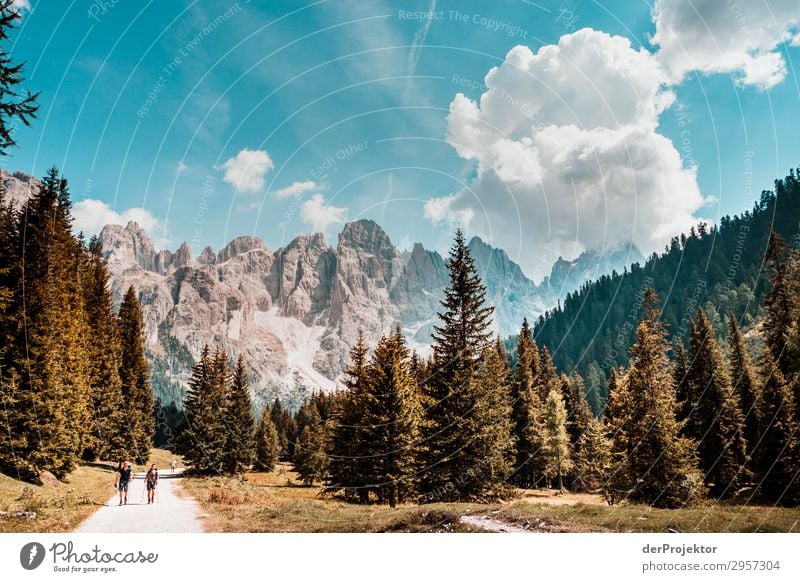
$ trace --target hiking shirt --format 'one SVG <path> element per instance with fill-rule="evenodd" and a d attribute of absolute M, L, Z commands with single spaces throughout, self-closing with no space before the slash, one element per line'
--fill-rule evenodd
<path fill-rule="evenodd" d="M 129 467 L 121 469 L 120 468 L 119 474 L 120 472 L 120 482 L 123 483 L 127 483 L 131 478 L 132 473 L 132 469 L 129 465 Z"/>

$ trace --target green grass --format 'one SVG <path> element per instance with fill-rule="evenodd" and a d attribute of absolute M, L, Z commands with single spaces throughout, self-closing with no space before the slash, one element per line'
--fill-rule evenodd
<path fill-rule="evenodd" d="M 321 494 L 320 487 L 302 487 L 288 464 L 282 464 L 271 474 L 249 473 L 242 479 L 215 477 L 186 479 L 186 490 L 204 506 L 206 530 L 221 532 L 462 532 L 477 531 L 473 527 L 460 523 L 459 518 L 465 514 L 482 515 L 532 531 L 547 532 L 666 532 L 671 530 L 685 532 L 800 532 L 800 508 L 778 508 L 736 505 L 710 505 L 687 509 L 667 510 L 632 504 L 609 506 L 598 496 L 587 494 L 557 494 L 553 491 L 543 490 L 520 492 L 520 497 L 505 503 L 438 503 L 427 505 L 403 504 L 394 509 L 384 505 L 359 505 Z"/>

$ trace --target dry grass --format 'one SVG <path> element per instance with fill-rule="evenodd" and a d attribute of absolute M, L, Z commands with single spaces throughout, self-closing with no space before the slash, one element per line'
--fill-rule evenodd
<path fill-rule="evenodd" d="M 482 515 L 537 532 L 663 532 L 673 530 L 685 532 L 783 532 L 800 531 L 800 508 L 789 509 L 752 506 L 720 505 L 678 510 L 660 510 L 638 505 L 623 505 L 608 507 L 598 495 L 567 493 L 563 495 L 547 490 L 523 491 L 519 498 L 507 503 L 480 504 L 474 503 L 440 503 L 420 506 L 408 503 L 391 510 L 387 505 L 359 505 L 320 495 L 320 487 L 302 487 L 288 464 L 282 464 L 271 474 L 249 473 L 241 480 L 218 477 L 186 479 L 186 490 L 199 500 L 206 512 L 205 523 L 207 531 L 228 532 L 459 532 L 477 531 L 472 527 L 458 522 L 460 517 L 467 514 Z"/>
<path fill-rule="evenodd" d="M 0 473 L 0 511 L 7 512 L 12 515 L 0 515 L 0 532 L 70 532 L 81 522 L 109 500 L 114 493 L 113 484 L 115 463 L 107 462 L 78 467 L 65 481 L 59 481 L 48 474 L 43 475 L 43 485 L 34 485 L 17 480 Z M 150 462 L 156 462 L 160 468 L 166 468 L 173 455 L 168 451 L 152 449 Z M 35 519 L 26 519 L 12 516 L 19 512 L 36 512 Z"/>

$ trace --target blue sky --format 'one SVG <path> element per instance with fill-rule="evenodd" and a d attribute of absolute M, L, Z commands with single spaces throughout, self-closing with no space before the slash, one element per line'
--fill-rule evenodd
<path fill-rule="evenodd" d="M 89 231 L 106 222 L 138 218 L 158 243 L 174 249 L 186 239 L 197 253 L 207 244 L 217 249 L 236 235 L 256 234 L 274 249 L 299 234 L 323 229 L 332 245 L 343 221 L 365 217 L 377 220 L 401 247 L 417 240 L 432 248 L 446 249 L 454 225 L 461 224 L 506 250 L 537 280 L 557 255 L 571 256 L 588 247 L 609 248 L 631 238 L 648 252 L 696 218 L 712 220 L 750 208 L 762 189 L 800 160 L 797 1 L 724 3 L 663 1 L 657 4 L 580 2 L 360 1 L 106 1 L 51 2 L 31 0 L 13 40 L 13 55 L 25 61 L 29 88 L 41 92 L 40 120 L 18 131 L 19 148 L 3 165 L 37 175 L 56 164 L 70 181 L 79 222 Z M 641 100 L 662 102 L 654 109 L 620 96 L 620 78 L 628 79 Z M 587 157 L 603 171 L 578 167 Z M 491 81 L 484 80 L 492 67 L 502 68 Z"/>

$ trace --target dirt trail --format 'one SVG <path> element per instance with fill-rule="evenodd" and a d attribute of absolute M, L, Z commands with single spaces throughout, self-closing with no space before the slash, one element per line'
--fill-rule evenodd
<path fill-rule="evenodd" d="M 145 480 L 138 475 L 131 483 L 127 505 L 119 506 L 119 497 L 116 493 L 105 505 L 78 526 L 75 533 L 196 533 L 204 531 L 200 518 L 201 509 L 198 503 L 188 495 L 181 492 L 183 478 L 163 478 L 159 480 L 157 503 L 148 505 L 144 492 Z"/>
<path fill-rule="evenodd" d="M 530 533 L 530 531 L 504 522 L 499 520 L 484 516 L 465 515 L 460 517 L 460 522 L 464 524 L 479 528 L 489 532 L 506 533 Z"/>

